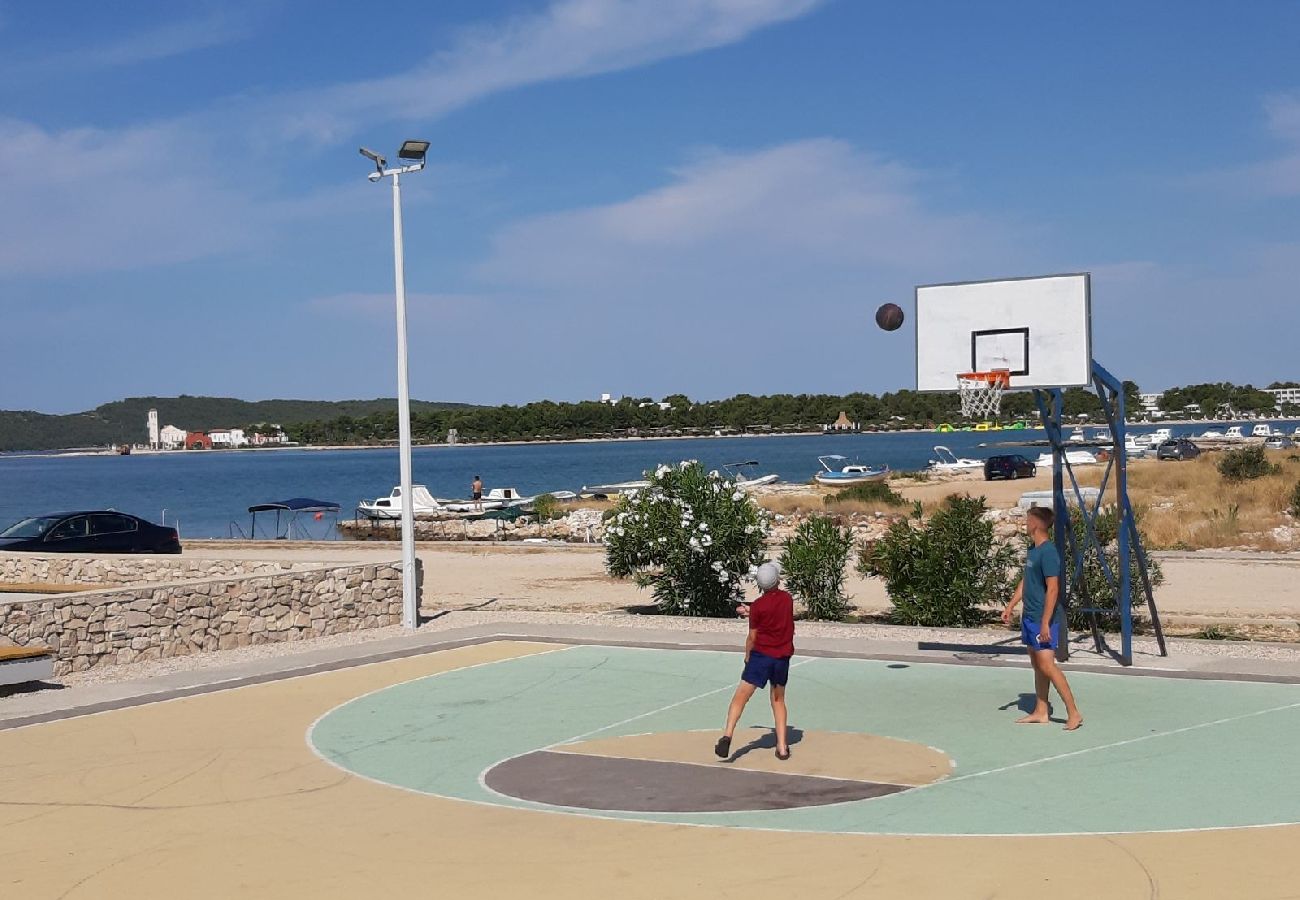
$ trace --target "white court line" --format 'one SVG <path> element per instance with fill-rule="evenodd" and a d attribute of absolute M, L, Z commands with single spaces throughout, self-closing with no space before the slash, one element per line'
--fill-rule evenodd
<path fill-rule="evenodd" d="M 560 745 L 578 742 L 601 732 L 621 727 L 635 721 L 655 715 L 704 698 L 735 689 L 737 683 L 731 682 L 722 687 L 705 692 L 625 719 L 551 744 L 528 752 L 537 752 L 541 750 L 547 750 Z M 811 657 L 790 665 L 791 669 L 816 661 L 819 657 Z"/>
<path fill-rule="evenodd" d="M 1280 711 L 1300 708 L 1300 702 L 1297 702 L 1169 730 L 1140 736 L 1111 743 L 1077 750 L 958 776 L 916 787 L 913 791 L 927 790 L 943 785 L 949 785 L 971 779 L 998 774 L 1050 762 L 1076 757 L 1098 751 L 1108 750 L 1169 736 L 1260 716 Z"/>

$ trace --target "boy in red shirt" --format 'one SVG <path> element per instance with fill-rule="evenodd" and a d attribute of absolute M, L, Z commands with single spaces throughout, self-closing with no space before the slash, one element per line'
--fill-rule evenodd
<path fill-rule="evenodd" d="M 720 758 L 729 759 L 734 731 L 747 703 L 757 689 L 764 688 L 771 681 L 771 702 L 775 723 L 776 755 L 779 760 L 789 759 L 790 753 L 787 741 L 787 713 L 785 693 L 793 647 L 794 623 L 793 599 L 790 594 L 778 588 L 780 570 L 772 563 L 766 563 L 758 568 L 756 580 L 763 593 L 747 610 L 743 604 L 736 610 L 742 615 L 748 615 L 750 626 L 746 643 L 745 665 L 740 682 L 730 704 L 724 734 L 715 744 L 715 754 Z"/>

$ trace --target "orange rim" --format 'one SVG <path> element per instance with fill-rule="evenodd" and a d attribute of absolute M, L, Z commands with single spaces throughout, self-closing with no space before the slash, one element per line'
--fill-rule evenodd
<path fill-rule="evenodd" d="M 990 387 L 999 385 L 1005 388 L 1010 385 L 1010 371 L 1005 369 L 982 372 L 971 372 L 958 375 L 959 381 L 980 381 L 985 383 Z"/>

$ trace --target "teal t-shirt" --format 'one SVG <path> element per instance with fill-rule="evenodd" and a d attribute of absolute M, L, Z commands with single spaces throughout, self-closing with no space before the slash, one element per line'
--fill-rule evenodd
<path fill-rule="evenodd" d="M 1061 559 L 1055 544 L 1049 540 L 1037 546 L 1032 546 L 1027 553 L 1024 577 L 1023 604 L 1023 617 L 1040 623 L 1045 606 L 1046 588 L 1046 577 L 1059 577 L 1061 572 Z"/>

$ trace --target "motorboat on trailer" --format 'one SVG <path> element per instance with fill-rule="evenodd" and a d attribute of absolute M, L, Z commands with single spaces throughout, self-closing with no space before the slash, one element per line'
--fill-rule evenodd
<path fill-rule="evenodd" d="M 813 476 L 817 483 L 828 486 L 846 486 L 855 484 L 882 480 L 888 477 L 890 470 L 888 466 L 873 467 L 855 463 L 848 463 L 847 458 L 841 455 L 829 455 L 817 457 L 824 469 Z M 833 464 L 847 463 L 836 469 Z"/>
<path fill-rule="evenodd" d="M 523 507 L 533 502 L 536 498 L 532 496 L 524 496 L 515 488 L 494 488 L 484 493 L 480 500 L 440 499 L 436 501 L 446 511 L 456 513 L 474 513 L 511 508 Z"/>
<path fill-rule="evenodd" d="M 403 508 L 401 486 L 395 486 L 388 497 L 360 501 L 357 506 L 357 513 L 361 516 L 372 519 L 401 519 Z M 426 486 L 421 484 L 413 484 L 411 490 L 413 515 L 417 517 L 438 515 L 447 511 L 445 507 L 431 495 Z"/>
<path fill-rule="evenodd" d="M 937 444 L 933 449 L 937 458 L 929 461 L 926 471 L 938 473 L 953 473 L 965 471 L 983 470 L 985 461 L 972 458 L 957 458 L 950 448 Z"/>
<path fill-rule="evenodd" d="M 780 477 L 776 474 L 761 475 L 753 474 L 759 464 L 755 459 L 749 461 L 727 464 L 723 466 L 735 486 L 743 490 L 747 490 L 775 483 Z"/>
<path fill-rule="evenodd" d="M 600 497 L 606 497 L 627 494 L 632 494 L 648 488 L 650 483 L 648 480 L 635 480 L 624 482 L 583 486 L 579 492 L 579 496 Z"/>
<path fill-rule="evenodd" d="M 1080 466 L 1095 465 L 1100 462 L 1095 454 L 1087 450 L 1070 450 L 1065 453 L 1066 462 L 1071 466 Z M 1043 452 L 1036 461 L 1036 465 L 1041 468 L 1051 468 L 1054 463 L 1053 454 L 1049 452 Z"/>

